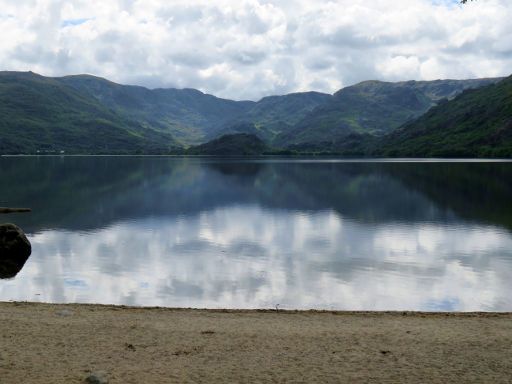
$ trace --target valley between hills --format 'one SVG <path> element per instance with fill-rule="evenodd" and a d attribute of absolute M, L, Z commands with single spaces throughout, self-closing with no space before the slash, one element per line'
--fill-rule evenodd
<path fill-rule="evenodd" d="M 198 155 L 327 154 L 356 157 L 512 157 L 512 77 L 463 80 L 409 81 L 399 82 L 366 81 L 340 90 L 332 95 L 318 92 L 307 92 L 265 97 L 258 101 L 236 101 L 219 98 L 194 89 L 150 89 L 138 86 L 123 85 L 90 75 L 78 75 L 55 78 L 46 77 L 30 72 L 0 72 L 0 155 L 29 154 L 95 154 Z"/>

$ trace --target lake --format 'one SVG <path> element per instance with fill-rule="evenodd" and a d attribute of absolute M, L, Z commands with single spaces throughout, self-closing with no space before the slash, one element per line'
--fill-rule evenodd
<path fill-rule="evenodd" d="M 94 303 L 197 308 L 268 308 L 299 309 L 464 311 L 512 311 L 512 162 L 441 161 L 435 162 L 260 159 L 249 160 L 152 157 L 4 157 L 0 159 L 0 205 L 33 208 L 32 214 L 1 215 L 1 222 L 13 222 L 23 228 L 32 243 L 33 254 L 14 278 L 0 280 L 0 300 Z"/>

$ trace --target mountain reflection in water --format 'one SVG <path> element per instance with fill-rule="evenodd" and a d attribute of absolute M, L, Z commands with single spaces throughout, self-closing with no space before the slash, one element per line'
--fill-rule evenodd
<path fill-rule="evenodd" d="M 32 256 L 15 279 L 0 281 L 0 300 L 18 300 L 196 307 L 258 308 L 262 307 L 311 308 L 382 310 L 512 310 L 510 274 L 512 270 L 512 163 L 473 163 L 292 161 L 105 157 L 57 158 L 1 158 L 0 198 L 13 206 L 31 206 L 33 214 L 11 216 L 27 233 L 33 245 Z"/>

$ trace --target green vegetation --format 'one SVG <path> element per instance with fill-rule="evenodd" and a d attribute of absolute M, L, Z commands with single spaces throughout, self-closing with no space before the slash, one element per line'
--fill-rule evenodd
<path fill-rule="evenodd" d="M 296 93 L 280 96 L 271 96 L 263 98 L 252 106 L 247 112 L 226 124 L 222 130 L 221 134 L 234 133 L 247 133 L 256 134 L 268 143 L 272 143 L 277 136 L 292 131 L 295 125 L 297 124 L 316 108 L 327 103 L 332 99 L 331 95 L 315 92 L 307 92 L 303 93 Z"/>
<path fill-rule="evenodd" d="M 298 93 L 264 98 L 258 102 L 226 100 L 191 89 L 147 89 L 143 87 L 121 85 L 89 75 L 48 78 L 29 72 L 0 72 L 0 154 L 193 154 L 246 155 L 266 153 L 279 154 L 334 154 L 346 156 L 452 156 L 511 157 L 511 79 L 447 80 L 390 83 L 377 81 L 368 81 L 340 90 L 332 96 L 315 92 Z"/>
<path fill-rule="evenodd" d="M 137 122 L 120 115 L 109 109 L 94 99 L 78 92 L 54 79 L 47 78 L 31 73 L 1 72 L 0 77 L 0 139 L 0 154 L 32 153 L 91 153 L 166 153 L 177 145 L 172 136 L 143 126 Z"/>
<path fill-rule="evenodd" d="M 278 134 L 291 128 L 316 107 L 328 101 L 333 96 L 316 92 L 297 93 L 288 95 L 267 97 L 257 102 L 247 101 L 235 101 L 218 98 L 193 89 L 160 89 L 150 90 L 144 87 L 120 85 L 97 77 L 85 75 L 63 77 L 57 80 L 97 100 L 107 107 L 128 118 L 139 122 L 144 126 L 162 132 L 169 133 L 183 146 L 196 145 L 226 134 L 239 133 L 247 133 L 256 134 L 269 142 Z"/>
<path fill-rule="evenodd" d="M 139 122 L 142 126 L 171 135 L 182 145 L 198 144 L 204 142 L 207 137 L 214 137 L 218 136 L 217 132 L 222 129 L 227 122 L 249 110 L 256 103 L 248 101 L 240 102 L 218 98 L 214 96 L 205 94 L 195 89 L 160 89 L 150 90 L 144 87 L 120 85 L 101 78 L 85 75 L 63 77 L 57 80 L 96 100 L 106 107 L 131 120 Z"/>
<path fill-rule="evenodd" d="M 239 133 L 233 134 L 224 135 L 207 143 L 191 148 L 185 153 L 193 155 L 203 155 L 226 156 L 236 156 L 259 155 L 263 154 L 267 149 L 265 143 L 258 137 L 254 135 L 243 133 Z"/>
<path fill-rule="evenodd" d="M 379 147 L 373 150 L 373 154 L 381 154 L 387 156 L 416 157 L 512 157 L 512 76 L 496 84 L 474 90 L 468 90 L 453 100 L 437 106 L 415 121 L 409 123 L 387 136 L 379 143 Z"/>
<path fill-rule="evenodd" d="M 67 76 L 60 78 L 48 78 L 29 72 L 0 72 L 0 111 L 3 117 L 0 126 L 0 154 L 30 153 L 108 153 L 175 153 L 180 151 L 176 148 L 196 145 L 228 133 L 253 133 L 269 141 L 277 134 L 291 127 L 316 107 L 330 99 L 330 95 L 312 92 L 265 98 L 258 102 L 225 100 L 193 89 L 160 89 L 150 90 L 144 87 L 120 85 L 104 79 L 88 75 Z"/>
<path fill-rule="evenodd" d="M 392 83 L 377 81 L 366 81 L 338 91 L 329 102 L 317 108 L 309 114 L 291 130 L 282 133 L 276 140 L 275 145 L 299 148 L 321 146 L 326 149 L 333 149 L 340 150 L 339 143 L 354 135 L 364 135 L 381 136 L 390 132 L 399 127 L 408 121 L 415 119 L 440 102 L 454 97 L 465 89 L 476 88 L 496 82 L 501 79 L 481 79 L 479 80 L 441 80 L 425 82 L 410 81 L 406 82 Z"/>

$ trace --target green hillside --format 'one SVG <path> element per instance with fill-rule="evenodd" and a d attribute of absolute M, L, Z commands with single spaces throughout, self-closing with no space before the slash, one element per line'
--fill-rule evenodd
<path fill-rule="evenodd" d="M 288 95 L 266 97 L 258 102 L 226 100 L 191 89 L 148 89 L 143 87 L 122 85 L 92 75 L 78 75 L 55 78 L 44 77 L 33 73 L 11 72 L 0 72 L 2 87 L 0 91 L 1 109 L 5 116 L 0 134 L 2 141 L 2 153 L 66 150 L 81 152 L 94 150 L 98 152 L 144 150 L 151 147 L 155 152 L 168 151 L 169 146 L 161 144 L 172 142 L 173 146 L 186 146 L 203 143 L 226 134 L 235 133 L 246 133 L 257 134 L 269 142 L 275 135 L 289 129 L 313 109 L 329 100 L 332 96 L 316 92 L 297 93 Z M 103 136 L 107 144 L 101 145 L 97 139 Z M 84 137 L 85 132 L 93 134 L 91 138 Z M 122 138 L 124 130 L 128 132 L 128 136 Z M 157 144 L 154 148 L 146 139 Z"/>
<path fill-rule="evenodd" d="M 277 146 L 286 146 L 299 147 L 316 146 L 320 143 L 328 148 L 343 140 L 344 137 L 352 135 L 368 135 L 381 136 L 422 115 L 433 106 L 445 99 L 451 99 L 464 90 L 470 88 L 476 88 L 499 81 L 501 79 L 479 79 L 477 80 L 459 80 L 413 81 L 393 83 L 377 81 L 366 81 L 343 89 L 334 94 L 331 100 L 325 104 L 318 107 L 309 114 L 291 130 L 280 135 L 276 140 Z"/>
<path fill-rule="evenodd" d="M 259 155 L 263 154 L 267 148 L 264 142 L 258 137 L 254 135 L 243 133 L 236 134 L 228 134 L 201 145 L 190 148 L 186 154 L 199 155 L 230 156 L 236 156 Z"/>
<path fill-rule="evenodd" d="M 0 154 L 33 153 L 53 153 L 63 151 L 70 153 L 154 153 L 167 152 L 177 144 L 171 135 L 146 128 L 137 122 L 126 118 L 109 109 L 93 98 L 84 95 L 54 79 L 42 77 L 33 73 L 0 72 L 0 145 Z"/>
<path fill-rule="evenodd" d="M 398 156 L 462 156 L 474 154 L 481 156 L 508 156 L 508 142 L 510 134 L 509 105 L 506 100 L 508 79 L 498 86 L 471 91 L 466 90 L 496 83 L 501 79 L 417 81 L 394 83 L 368 81 L 342 89 L 332 96 L 316 92 L 295 93 L 287 95 L 266 97 L 257 102 L 226 100 L 191 89 L 149 89 L 142 87 L 120 85 L 98 77 L 83 75 L 49 78 L 29 72 L 0 72 L 0 154 L 36 153 L 88 153 L 103 154 L 144 153 L 148 154 L 183 153 L 188 147 L 196 145 L 189 152 L 236 152 L 231 146 L 240 145 L 239 153 L 253 154 L 252 148 L 271 146 L 276 153 L 332 152 L 353 156 L 383 155 Z M 207 141 L 207 147 L 197 147 Z"/>
<path fill-rule="evenodd" d="M 432 109 L 417 120 L 407 124 L 385 137 L 373 153 L 387 156 L 426 157 L 512 157 L 512 76 L 496 84 L 474 90 L 467 90 L 453 100 L 442 104 Z"/>
<path fill-rule="evenodd" d="M 272 142 L 276 136 L 292 131 L 294 127 L 299 122 L 317 107 L 325 104 L 331 100 L 332 96 L 327 94 L 316 92 L 304 92 L 278 96 L 268 96 L 255 103 L 243 114 L 234 120 L 225 124 L 222 134 L 246 132 L 245 133 L 256 134 L 268 142 Z"/>
<path fill-rule="evenodd" d="M 81 93 L 86 94 L 117 113 L 137 121 L 144 126 L 170 134 L 178 141 L 184 145 L 201 143 L 214 136 L 226 122 L 242 114 L 256 103 L 244 100 L 240 102 L 218 98 L 193 89 L 159 89 L 151 90 L 143 87 L 122 85 L 97 77 L 86 75 L 76 75 L 56 79 L 61 83 L 71 86 Z"/>

